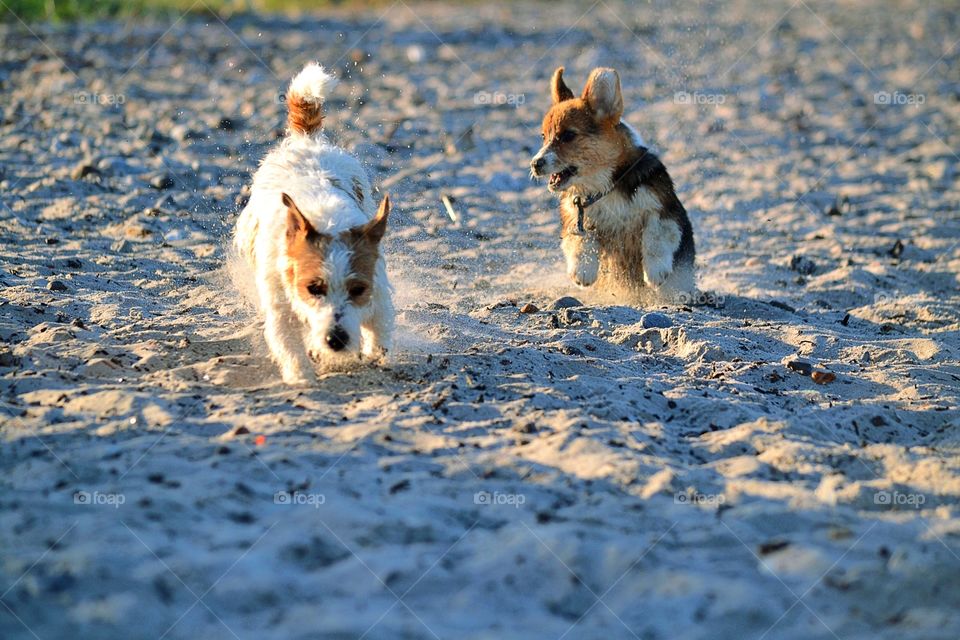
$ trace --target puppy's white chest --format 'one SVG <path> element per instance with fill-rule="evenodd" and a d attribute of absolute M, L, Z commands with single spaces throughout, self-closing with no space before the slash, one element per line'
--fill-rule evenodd
<path fill-rule="evenodd" d="M 585 210 L 585 224 L 587 228 L 594 228 L 601 232 L 612 233 L 624 232 L 646 223 L 649 217 L 658 214 L 661 208 L 661 204 L 658 198 L 645 187 L 640 187 L 632 198 L 628 199 L 615 192 L 603 197 Z M 564 206 L 571 215 L 577 216 L 577 207 L 573 204 L 572 199 L 564 199 Z"/>

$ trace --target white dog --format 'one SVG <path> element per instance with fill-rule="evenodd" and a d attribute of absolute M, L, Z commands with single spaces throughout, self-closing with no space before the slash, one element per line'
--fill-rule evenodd
<path fill-rule="evenodd" d="M 286 138 L 267 156 L 254 176 L 250 199 L 237 221 L 234 246 L 253 269 L 261 311 L 264 316 L 266 341 L 286 383 L 301 384 L 315 380 L 312 360 L 328 364 L 362 356 L 378 357 L 390 349 L 395 314 L 380 242 L 386 230 L 390 204 L 387 196 L 376 209 L 367 175 L 358 160 L 329 142 L 321 131 L 324 95 L 335 85 L 335 79 L 316 63 L 308 65 L 292 80 L 287 94 L 288 126 Z"/>

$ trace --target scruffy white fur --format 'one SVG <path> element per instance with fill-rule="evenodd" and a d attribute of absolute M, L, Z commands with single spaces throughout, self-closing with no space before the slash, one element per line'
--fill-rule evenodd
<path fill-rule="evenodd" d="M 315 379 L 311 358 L 324 362 L 342 361 L 345 356 L 375 356 L 390 349 L 394 320 L 391 291 L 382 254 L 377 258 L 367 303 L 355 304 L 347 290 L 354 248 L 347 240 L 350 230 L 368 224 L 378 213 L 366 172 L 357 160 L 329 142 L 320 128 L 322 101 L 336 81 L 317 64 L 310 64 L 292 80 L 287 96 L 291 111 L 287 136 L 263 161 L 253 180 L 250 200 L 238 218 L 234 239 L 235 247 L 253 268 L 266 341 L 286 383 L 305 383 Z M 314 237 L 329 236 L 323 260 L 323 279 L 329 287 L 324 296 L 304 296 L 284 275 L 293 266 L 287 250 L 290 216 L 282 195 L 286 193 L 315 232 Z M 315 128 L 306 132 L 294 124 L 297 101 L 316 118 Z M 328 338 L 336 327 L 350 341 L 334 353 Z"/>
<path fill-rule="evenodd" d="M 328 73 L 317 63 L 310 63 L 298 74 L 292 80 L 289 87 L 289 93 L 322 105 L 324 98 L 337 86 L 337 79 Z"/>

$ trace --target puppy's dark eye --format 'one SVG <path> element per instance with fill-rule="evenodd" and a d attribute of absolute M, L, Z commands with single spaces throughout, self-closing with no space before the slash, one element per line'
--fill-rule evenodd
<path fill-rule="evenodd" d="M 360 283 L 354 285 L 349 288 L 348 292 L 351 298 L 358 298 L 364 295 L 367 290 L 367 286 L 364 284 L 358 284 Z"/>
<path fill-rule="evenodd" d="M 570 142 L 575 139 L 577 134 L 573 131 L 567 130 L 560 133 L 557 137 L 559 142 L 564 143 Z"/>
<path fill-rule="evenodd" d="M 307 291 L 312 295 L 316 297 L 323 297 L 327 295 L 327 286 L 325 282 L 321 281 L 316 281 L 307 286 Z"/>

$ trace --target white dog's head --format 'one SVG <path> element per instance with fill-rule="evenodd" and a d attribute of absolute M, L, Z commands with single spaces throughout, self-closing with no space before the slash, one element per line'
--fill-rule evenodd
<path fill-rule="evenodd" d="M 318 232 L 304 216 L 291 197 L 284 192 L 282 200 L 287 209 L 286 268 L 282 276 L 293 310 L 305 327 L 305 344 L 312 358 L 319 360 L 329 356 L 359 354 L 361 338 L 360 323 L 367 314 L 377 282 L 376 276 L 380 242 L 386 230 L 390 207 L 389 198 L 385 196 L 375 217 L 368 222 L 334 235 Z"/>

